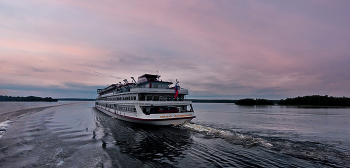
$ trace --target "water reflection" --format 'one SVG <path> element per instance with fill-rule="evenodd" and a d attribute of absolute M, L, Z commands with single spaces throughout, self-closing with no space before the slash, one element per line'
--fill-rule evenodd
<path fill-rule="evenodd" d="M 164 126 L 155 126 L 136 124 L 112 118 L 94 109 L 94 113 L 96 118 L 96 128 L 97 126 L 96 134 L 101 134 L 101 138 L 102 144 L 112 160 L 120 154 L 125 154 L 134 158 L 143 163 L 161 163 L 161 165 L 168 163 L 175 166 L 177 162 L 186 155 L 186 151 L 192 143 L 191 134 L 189 130 L 178 128 L 180 127 Z"/>
<path fill-rule="evenodd" d="M 263 108 L 271 108 L 271 105 L 238 105 L 238 108 L 241 109 L 248 109 Z"/>

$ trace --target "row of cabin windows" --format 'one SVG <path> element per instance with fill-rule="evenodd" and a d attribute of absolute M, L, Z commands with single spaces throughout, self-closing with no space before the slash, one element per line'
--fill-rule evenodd
<path fill-rule="evenodd" d="M 98 105 L 112 109 L 120 111 L 129 112 L 136 112 L 136 108 L 133 106 L 121 105 L 113 104 L 97 103 L 96 101 L 96 105 Z"/>
<path fill-rule="evenodd" d="M 142 96 L 144 97 L 140 97 L 140 101 L 181 101 L 185 100 L 183 98 L 183 96 L 180 96 L 176 98 L 175 97 L 171 97 L 155 96 L 144 96 L 146 97 Z"/>
<path fill-rule="evenodd" d="M 179 95 L 177 98 L 173 97 L 154 96 L 142 96 L 138 99 L 141 101 L 182 101 L 184 100 L 183 96 Z M 99 100 L 119 100 L 123 101 L 128 100 L 136 100 L 136 96 L 133 96 L 129 97 L 113 97 L 103 98 L 99 98 Z"/>
<path fill-rule="evenodd" d="M 164 85 L 160 85 L 152 83 L 151 84 L 149 83 L 150 84 L 146 84 L 140 87 L 143 88 L 154 88 L 159 89 L 157 88 L 162 89 L 166 89 L 169 87 L 166 85 L 162 86 Z"/>
<path fill-rule="evenodd" d="M 136 96 L 131 96 L 129 97 L 113 97 L 103 98 L 99 98 L 99 100 L 136 100 Z"/>
<path fill-rule="evenodd" d="M 136 112 L 136 108 L 132 106 L 127 106 L 121 105 L 117 107 L 114 107 L 114 109 L 119 108 L 116 110 L 121 111 L 132 112 Z"/>

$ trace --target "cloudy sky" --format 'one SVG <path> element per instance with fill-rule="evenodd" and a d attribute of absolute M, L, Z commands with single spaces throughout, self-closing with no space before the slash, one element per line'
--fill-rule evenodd
<path fill-rule="evenodd" d="M 190 90 L 190 98 L 221 99 L 260 98 L 275 99 L 316 94 L 335 96 L 350 96 L 350 0 L 295 0 L 291 1 L 269 0 L 229 0 L 189 0 L 183 1 L 161 0 L 143 1 L 107 0 L 103 1 L 81 0 L 2 0 L 0 4 L 0 95 L 25 96 L 33 95 L 37 96 L 95 98 L 97 89 L 121 81 L 126 78 L 130 81 L 130 76 L 137 77 L 146 73 L 156 74 L 157 70 L 164 80 L 179 80 L 181 86 Z"/>

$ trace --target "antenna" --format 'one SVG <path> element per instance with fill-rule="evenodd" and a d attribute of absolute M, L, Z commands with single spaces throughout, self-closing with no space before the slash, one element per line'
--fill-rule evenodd
<path fill-rule="evenodd" d="M 126 83 L 124 84 L 128 84 L 129 82 L 128 83 L 127 79 L 122 80 Z"/>
<path fill-rule="evenodd" d="M 135 79 L 133 78 L 135 77 L 131 77 L 131 78 L 134 82 L 136 84 L 137 83 Z"/>

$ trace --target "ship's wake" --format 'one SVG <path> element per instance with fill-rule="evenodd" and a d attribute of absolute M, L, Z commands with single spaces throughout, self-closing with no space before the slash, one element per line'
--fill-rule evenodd
<path fill-rule="evenodd" d="M 184 129 L 189 129 L 198 133 L 199 133 L 207 138 L 220 138 L 225 140 L 230 143 L 237 145 L 241 145 L 249 148 L 256 147 L 260 147 L 271 152 L 288 155 L 296 158 L 310 160 L 334 167 L 342 167 L 345 165 L 350 166 L 350 156 L 349 152 L 339 149 L 334 146 L 317 142 L 305 141 L 297 141 L 289 139 L 274 137 L 264 137 L 247 133 L 239 133 L 231 130 L 227 130 L 215 128 L 198 124 L 190 123 L 185 123 L 180 127 Z"/>
<path fill-rule="evenodd" d="M 233 132 L 226 130 L 218 129 L 206 126 L 190 123 L 186 123 L 181 126 L 183 127 L 197 132 L 204 133 L 206 136 L 211 137 L 218 138 L 222 138 L 234 144 L 241 145 L 245 146 L 246 147 L 263 146 L 269 148 L 273 147 L 274 146 L 270 143 L 266 141 L 261 138 L 254 137 L 249 135 L 245 135 Z"/>

